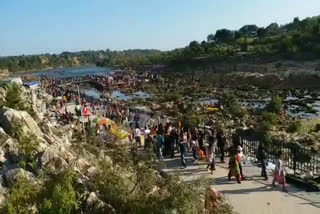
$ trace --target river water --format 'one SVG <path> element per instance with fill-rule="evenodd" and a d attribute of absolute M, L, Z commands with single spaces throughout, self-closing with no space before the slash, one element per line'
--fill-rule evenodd
<path fill-rule="evenodd" d="M 31 74 L 38 77 L 44 75 L 50 78 L 57 78 L 59 79 L 77 77 L 82 77 L 88 75 L 106 76 L 111 74 L 113 71 L 112 69 L 92 66 L 93 67 L 82 67 L 64 68 L 52 69 L 33 72 L 29 73 Z"/>
<path fill-rule="evenodd" d="M 54 69 L 32 72 L 30 74 L 40 78 L 43 75 L 50 78 L 56 78 L 60 79 L 76 77 L 81 77 L 89 75 L 106 76 L 110 75 L 114 72 L 112 69 L 92 66 L 93 67 L 86 67 L 64 68 Z M 139 99 L 145 99 L 150 97 L 150 95 L 144 92 L 140 91 L 136 92 L 132 94 L 126 94 L 119 91 L 113 91 L 111 95 L 114 98 L 118 100 L 125 101 L 138 98 Z M 92 97 L 96 98 L 100 98 L 101 94 L 102 93 L 95 88 L 87 84 L 86 85 L 82 85 L 80 88 L 80 92 Z"/>
<path fill-rule="evenodd" d="M 93 66 L 89 67 L 85 67 L 65 68 L 54 69 L 42 71 L 31 72 L 32 75 L 39 77 L 43 75 L 49 77 L 62 79 L 63 78 L 81 77 L 84 76 L 89 75 L 108 76 L 114 72 L 112 69 Z M 315 101 L 311 104 L 316 113 L 309 113 L 302 111 L 295 111 L 300 106 L 292 105 L 288 105 L 287 113 L 292 117 L 307 118 L 311 118 L 320 117 L 320 97 L 319 100 Z M 117 90 L 112 92 L 111 96 L 117 100 L 126 101 L 133 99 L 145 99 L 150 97 L 150 95 L 142 91 L 139 91 L 132 94 L 126 94 Z M 247 100 L 240 103 L 244 107 L 251 108 L 257 110 L 262 110 L 270 100 L 270 98 L 267 98 L 260 101 L 254 100 Z M 92 97 L 99 98 L 102 93 L 93 87 L 89 85 L 85 85 L 80 88 L 81 92 L 87 95 Z M 202 98 L 195 102 L 198 103 L 207 104 L 219 102 L 218 100 L 209 98 Z M 299 100 L 303 101 L 305 100 L 300 98 L 294 97 L 288 97 L 286 101 L 295 100 Z"/>

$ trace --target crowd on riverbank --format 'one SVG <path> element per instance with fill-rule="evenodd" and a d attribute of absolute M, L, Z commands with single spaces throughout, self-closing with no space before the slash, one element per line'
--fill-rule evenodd
<path fill-rule="evenodd" d="M 65 111 L 59 111 L 61 119 L 67 123 L 71 121 L 73 117 L 67 112 L 66 104 L 71 102 L 75 104 L 75 114 L 76 118 L 85 117 L 92 115 L 96 115 L 97 111 L 101 112 L 102 116 L 122 124 L 131 120 L 130 128 L 131 128 L 130 138 L 132 143 L 136 146 L 143 147 L 146 149 L 153 149 L 159 160 L 161 161 L 167 156 L 173 158 L 175 154 L 180 153 L 181 165 L 183 168 L 187 168 L 186 155 L 192 152 L 193 162 L 203 161 L 207 161 L 207 169 L 213 174 L 216 167 L 216 160 L 219 156 L 221 162 L 225 162 L 225 155 L 229 155 L 229 168 L 228 179 L 234 176 L 239 184 L 246 179 L 242 167 L 245 162 L 245 156 L 237 134 L 230 135 L 222 130 L 216 127 L 214 123 L 209 127 L 200 128 L 184 126 L 180 125 L 185 121 L 176 121 L 175 124 L 167 121 L 165 125 L 161 123 L 152 124 L 148 123 L 141 124 L 139 114 L 132 114 L 129 108 L 122 103 L 110 98 L 110 96 L 98 98 L 90 97 L 69 88 L 63 87 L 64 83 L 59 80 L 54 80 L 42 79 L 42 87 L 47 93 L 52 95 L 59 109 L 65 109 Z M 263 148 L 259 150 L 262 167 L 261 176 L 267 178 L 265 167 L 265 160 Z M 283 179 L 283 164 L 280 164 L 280 173 L 276 180 Z M 96 124 L 96 131 L 98 135 L 102 129 L 102 124 Z"/>

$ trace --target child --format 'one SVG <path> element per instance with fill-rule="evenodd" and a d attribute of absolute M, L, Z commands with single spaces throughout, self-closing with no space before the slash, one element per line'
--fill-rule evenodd
<path fill-rule="evenodd" d="M 285 171 L 283 161 L 281 159 L 282 153 L 281 150 L 278 154 L 278 156 L 275 164 L 275 168 L 273 180 L 272 182 L 273 186 L 275 186 L 275 182 L 279 182 L 277 183 L 282 184 L 283 191 L 285 191 Z"/>

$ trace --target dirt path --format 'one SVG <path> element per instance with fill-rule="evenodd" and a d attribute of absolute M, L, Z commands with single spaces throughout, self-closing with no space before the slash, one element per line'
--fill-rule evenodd
<path fill-rule="evenodd" d="M 204 163 L 193 165 L 191 161 L 190 155 L 187 159 L 188 166 L 185 170 L 181 168 L 179 157 L 172 159 L 166 159 L 165 161 L 167 168 L 163 169 L 169 173 L 180 173 L 185 180 L 190 180 L 204 175 L 214 178 L 215 182 L 214 187 L 221 192 L 234 207 L 237 212 L 241 214 L 288 214 L 302 214 L 300 213 L 316 214 L 320 214 L 320 193 L 309 193 L 289 185 L 287 187 L 288 192 L 282 192 L 280 186 L 274 187 L 271 186 L 271 176 L 269 176 L 269 180 L 265 181 L 260 177 L 258 177 L 260 169 L 252 164 L 248 164 L 243 167 L 245 175 L 249 177 L 248 180 L 242 181 L 242 184 L 237 184 L 235 180 L 229 181 L 227 179 L 227 175 L 228 171 L 225 164 L 218 163 L 217 168 L 213 175 L 210 175 L 206 169 L 206 164 Z"/>

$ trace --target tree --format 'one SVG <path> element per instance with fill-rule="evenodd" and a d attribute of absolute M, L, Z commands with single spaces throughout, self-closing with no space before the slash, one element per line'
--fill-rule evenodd
<path fill-rule="evenodd" d="M 34 213 L 32 210 L 33 206 L 35 206 L 39 201 L 38 195 L 40 190 L 39 186 L 33 183 L 30 183 L 26 178 L 22 177 L 18 177 L 18 179 L 8 195 L 5 202 L 2 206 L 0 210 L 1 213 L 14 214 L 29 214 Z"/>
<path fill-rule="evenodd" d="M 247 38 L 244 38 L 240 43 L 240 47 L 241 51 L 246 52 L 248 51 L 248 45 Z"/>
<path fill-rule="evenodd" d="M 241 108 L 241 106 L 238 101 L 237 98 L 237 97 L 230 93 L 226 93 L 224 94 L 223 94 L 220 100 L 220 103 L 224 109 L 235 116 L 240 118 L 244 117 L 247 113 L 247 111 L 246 110 Z"/>
<path fill-rule="evenodd" d="M 237 39 L 241 38 L 242 35 L 241 34 L 239 31 L 235 31 L 234 34 L 234 38 Z"/>
<path fill-rule="evenodd" d="M 19 152 L 21 155 L 20 166 L 23 168 L 29 167 L 30 169 L 34 169 L 36 164 L 35 159 L 34 157 L 39 146 L 36 135 L 33 134 L 29 132 L 25 133 L 23 129 L 23 127 L 18 125 L 15 129 L 14 137 L 18 140 L 18 148 Z"/>
<path fill-rule="evenodd" d="M 200 46 L 199 42 L 195 41 L 191 41 L 193 42 L 190 42 L 189 46 L 192 51 L 198 51 L 200 47 Z"/>
<path fill-rule="evenodd" d="M 251 36 L 253 32 L 255 33 L 257 32 L 259 28 L 255 25 L 247 25 L 243 26 L 242 28 L 240 28 L 239 32 L 241 35 L 242 36 Z"/>
<path fill-rule="evenodd" d="M 265 37 L 266 33 L 266 32 L 265 28 L 259 28 L 257 32 L 258 37 L 261 38 Z"/>
<path fill-rule="evenodd" d="M 47 174 L 47 176 L 50 176 L 46 182 L 44 186 L 44 190 L 41 194 L 41 201 L 39 209 L 40 213 L 49 214 L 69 214 L 74 213 L 78 206 L 76 198 L 76 193 L 73 185 L 75 178 L 75 174 L 72 170 L 68 169 L 56 174 Z"/>
<path fill-rule="evenodd" d="M 277 23 L 273 23 L 269 25 L 265 30 L 266 30 L 266 34 L 272 36 L 272 35 L 276 35 L 279 34 L 279 25 Z"/>
<path fill-rule="evenodd" d="M 215 36 L 215 41 L 222 43 L 223 42 L 229 42 L 233 40 L 234 38 L 234 33 L 231 31 L 227 29 L 220 29 L 222 30 L 217 30 Z"/>
<path fill-rule="evenodd" d="M 276 96 L 272 97 L 272 99 L 268 105 L 267 106 L 267 111 L 278 114 L 281 112 L 283 107 L 282 100 L 277 94 Z"/>
<path fill-rule="evenodd" d="M 26 103 L 22 98 L 22 89 L 19 85 L 14 83 L 8 86 L 7 90 L 6 99 L 5 97 L 6 102 L 5 106 L 9 108 L 12 108 L 18 110 L 26 110 Z"/>
<path fill-rule="evenodd" d="M 209 34 L 207 37 L 207 42 L 213 42 L 215 38 L 214 34 Z"/>
<path fill-rule="evenodd" d="M 7 87 L 7 91 L 5 99 L 5 103 L 0 103 L 0 107 L 3 106 L 17 110 L 23 111 L 27 111 L 31 116 L 35 116 L 35 113 L 30 104 L 27 103 L 26 100 L 23 99 L 22 94 L 23 94 L 22 87 L 19 85 L 15 83 L 13 84 L 12 84 Z"/>

